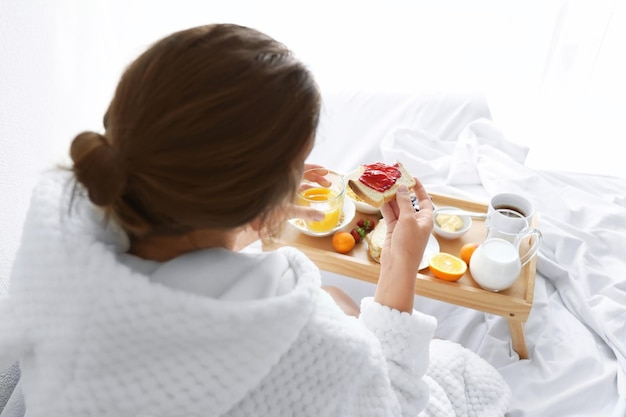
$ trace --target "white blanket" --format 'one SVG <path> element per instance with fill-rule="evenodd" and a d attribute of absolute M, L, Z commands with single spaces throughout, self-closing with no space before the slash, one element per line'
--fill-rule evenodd
<path fill-rule="evenodd" d="M 489 196 L 502 191 L 523 193 L 534 202 L 544 239 L 538 258 L 534 305 L 525 329 L 530 358 L 520 361 L 511 347 L 507 323 L 499 317 L 419 297 L 415 306 L 439 318 L 437 336 L 461 343 L 488 360 L 498 368 L 513 389 L 512 416 L 567 416 L 584 415 L 623 416 L 626 391 L 626 182 L 622 179 L 564 172 L 535 171 L 523 165 L 528 149 L 508 141 L 493 121 L 484 99 L 478 95 L 454 95 L 442 93 L 429 96 L 414 96 L 360 92 L 332 97 L 327 103 L 329 116 L 321 128 L 317 147 L 312 156 L 314 160 L 348 172 L 360 163 L 380 159 L 386 162 L 401 160 L 430 190 L 486 202 Z M 327 281 L 338 280 L 357 298 L 372 289 L 327 273 Z M 330 145 L 355 149 L 355 152 L 332 153 Z"/>

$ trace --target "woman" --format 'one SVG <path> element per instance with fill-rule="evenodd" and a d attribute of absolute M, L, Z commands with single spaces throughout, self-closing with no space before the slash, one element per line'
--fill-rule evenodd
<path fill-rule="evenodd" d="M 415 189 L 421 209 L 415 214 L 406 187 L 381 210 L 389 228 L 381 260 L 381 273 L 375 296 L 362 301 L 358 318 L 346 314 L 320 284 L 319 269 L 300 252 L 290 247 L 267 253 L 251 251 L 249 244 L 256 239 L 270 237 L 296 209 L 290 204 L 313 145 L 320 109 L 320 95 L 312 75 L 283 45 L 259 31 L 235 25 L 216 24 L 179 31 L 155 43 L 125 70 L 104 119 L 104 133 L 83 132 L 71 144 L 72 170 L 50 174 L 36 187 L 12 274 L 11 295 L 0 307 L 3 317 L 13 317 L 1 323 L 0 368 L 19 358 L 24 396 L 28 416 L 165 416 L 184 415 L 411 416 L 440 409 L 446 394 L 429 397 L 429 390 L 439 386 L 425 375 L 436 319 L 413 310 L 413 291 L 417 270 L 432 227 L 432 205 L 419 180 Z"/>

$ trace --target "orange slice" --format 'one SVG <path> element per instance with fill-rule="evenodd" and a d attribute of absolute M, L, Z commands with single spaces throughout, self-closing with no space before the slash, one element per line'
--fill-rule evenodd
<path fill-rule="evenodd" d="M 434 276 L 445 281 L 457 281 L 464 275 L 467 270 L 467 264 L 461 259 L 448 253 L 440 252 L 431 256 L 428 261 L 429 267 Z"/>

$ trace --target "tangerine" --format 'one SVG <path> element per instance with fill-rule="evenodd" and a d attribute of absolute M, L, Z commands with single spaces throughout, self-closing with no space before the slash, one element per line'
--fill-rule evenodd
<path fill-rule="evenodd" d="M 334 234 L 332 239 L 332 243 L 334 250 L 340 253 L 346 253 L 353 249 L 356 243 L 356 241 L 354 237 L 351 233 L 343 231 L 339 231 Z"/>
<path fill-rule="evenodd" d="M 460 258 L 468 265 L 470 264 L 470 260 L 475 250 L 478 246 L 478 243 L 472 242 L 463 245 L 460 251 Z"/>
<path fill-rule="evenodd" d="M 467 270 L 467 264 L 461 259 L 453 255 L 442 252 L 434 254 L 429 258 L 428 263 L 430 269 L 434 276 L 445 281 L 457 281 L 464 275 Z"/>

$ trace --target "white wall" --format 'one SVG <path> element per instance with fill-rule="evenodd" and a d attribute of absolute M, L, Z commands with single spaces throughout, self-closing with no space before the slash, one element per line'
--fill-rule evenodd
<path fill-rule="evenodd" d="M 626 111 L 624 77 L 626 66 L 622 58 L 626 40 L 626 11 L 623 0 L 582 1 L 551 0 L 511 1 L 430 1 L 426 0 L 356 1 L 194 0 L 161 1 L 135 0 L 0 0 L 0 295 L 6 291 L 8 275 L 18 242 L 30 191 L 40 171 L 65 160 L 69 142 L 82 129 L 100 130 L 101 119 L 123 67 L 152 41 L 175 30 L 210 22 L 229 21 L 256 27 L 285 42 L 313 69 L 323 90 L 378 88 L 423 91 L 441 89 L 483 91 L 487 96 L 497 123 L 511 140 L 531 147 L 527 163 L 530 167 L 622 176 L 626 178 L 626 169 L 614 145 L 623 141 L 626 129 L 619 123 Z"/>

